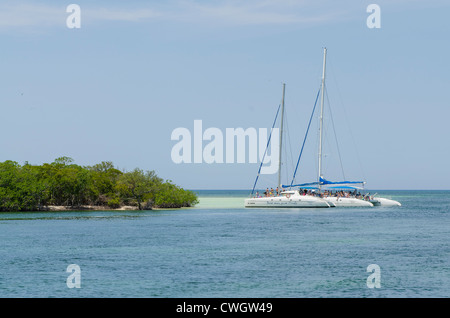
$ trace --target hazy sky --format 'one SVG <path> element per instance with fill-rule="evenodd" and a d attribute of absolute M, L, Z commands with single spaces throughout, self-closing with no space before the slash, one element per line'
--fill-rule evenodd
<path fill-rule="evenodd" d="M 450 87 L 449 2 L 445 1 L 334 1 L 293 0 L 201 1 L 188 0 L 160 1 L 34 1 L 2 1 L 0 5 L 0 161 L 11 160 L 41 164 L 62 156 L 72 157 L 79 165 L 89 165 L 110 160 L 120 169 L 132 170 L 136 167 L 156 171 L 159 176 L 190 189 L 248 189 L 253 186 L 259 163 L 173 163 L 171 156 L 172 147 L 178 142 L 170 139 L 175 128 L 183 127 L 194 133 L 194 120 L 202 120 L 203 128 L 216 127 L 225 134 L 226 128 L 270 128 L 281 99 L 282 83 L 286 83 L 286 110 L 289 136 L 284 143 L 290 147 L 285 158 L 296 161 L 319 86 L 322 69 L 323 47 L 327 47 L 327 105 L 325 109 L 329 124 L 331 111 L 346 179 L 365 179 L 368 189 L 450 189 L 450 100 L 447 93 Z M 317 173 L 317 120 L 313 120 L 310 135 L 299 169 L 297 182 L 312 182 Z M 335 141 L 332 128 L 328 128 L 324 152 L 325 177 L 334 180 L 343 178 L 339 158 L 332 146 Z M 68 29 L 66 8 L 71 2 L 81 7 L 81 28 Z M 381 10 L 381 28 L 368 28 L 366 7 L 372 3 L 378 4 Z M 292 162 L 284 164 L 284 168 L 292 168 Z M 275 185 L 261 182 L 260 187 Z"/>

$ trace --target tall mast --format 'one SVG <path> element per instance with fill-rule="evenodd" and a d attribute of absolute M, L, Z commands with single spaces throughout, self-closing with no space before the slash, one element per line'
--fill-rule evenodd
<path fill-rule="evenodd" d="M 319 142 L 318 163 L 318 183 L 319 193 L 321 189 L 320 179 L 322 176 L 322 146 L 323 124 L 323 120 L 324 98 L 325 81 L 326 61 L 326 54 L 327 50 L 325 46 L 324 50 L 323 65 L 322 83 L 321 86 L 321 109 L 319 121 Z"/>
<path fill-rule="evenodd" d="M 279 157 L 278 176 L 278 181 L 277 186 L 281 188 L 281 168 L 282 148 L 282 143 L 283 129 L 284 109 L 285 89 L 285 83 L 283 83 L 282 89 L 282 93 L 281 112 L 281 120 L 280 127 L 279 146 Z"/>

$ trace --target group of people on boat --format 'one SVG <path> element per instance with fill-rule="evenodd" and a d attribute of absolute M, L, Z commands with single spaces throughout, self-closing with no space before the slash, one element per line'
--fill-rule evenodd
<path fill-rule="evenodd" d="M 341 190 L 333 192 L 334 191 L 326 190 L 319 195 L 322 197 L 337 197 L 337 198 L 341 197 L 354 198 L 369 201 L 373 198 L 370 195 L 370 193 L 364 194 L 362 194 L 355 189 L 354 191 L 345 191 Z"/>
<path fill-rule="evenodd" d="M 301 189 L 300 187 L 299 192 L 300 195 L 308 195 L 322 197 L 320 198 L 327 197 L 334 197 L 341 198 L 339 197 L 355 198 L 363 200 L 370 201 L 373 197 L 368 193 L 363 195 L 355 189 L 354 191 L 349 191 L 339 190 L 337 191 L 325 190 L 321 192 L 315 190 Z M 254 198 L 269 197 L 276 197 L 281 195 L 282 190 L 276 187 L 276 189 L 270 188 L 266 188 L 262 195 L 257 191 Z"/>
<path fill-rule="evenodd" d="M 258 191 L 257 190 L 255 198 L 266 197 L 272 197 L 279 196 L 281 194 L 281 190 L 277 187 L 276 187 L 275 191 L 272 187 L 269 191 L 269 188 L 268 188 L 260 195 Z"/>

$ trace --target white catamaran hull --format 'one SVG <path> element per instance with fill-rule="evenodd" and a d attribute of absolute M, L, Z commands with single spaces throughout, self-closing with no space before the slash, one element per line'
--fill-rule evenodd
<path fill-rule="evenodd" d="M 333 204 L 337 207 L 373 207 L 374 205 L 373 203 L 360 199 L 348 197 L 338 197 L 340 198 L 334 197 L 326 197 L 325 200 L 329 203 Z"/>
<path fill-rule="evenodd" d="M 375 206 L 402 206 L 400 205 L 402 204 L 397 201 L 389 199 L 383 198 L 375 198 L 369 201 Z"/>
<path fill-rule="evenodd" d="M 249 198 L 245 200 L 245 207 L 266 208 L 325 208 L 334 207 L 334 204 L 330 203 L 325 200 L 318 197 L 311 196 L 307 195 L 303 196 L 299 195 L 294 195 L 288 198 L 286 196 L 268 197 L 253 198 Z"/>

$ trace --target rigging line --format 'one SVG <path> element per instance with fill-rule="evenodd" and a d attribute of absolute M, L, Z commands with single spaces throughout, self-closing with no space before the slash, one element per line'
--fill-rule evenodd
<path fill-rule="evenodd" d="M 260 164 L 255 182 L 252 190 L 251 195 L 253 195 L 256 184 L 260 175 L 261 168 L 263 164 L 268 147 L 269 146 L 273 130 L 276 123 L 277 118 L 279 113 L 280 107 L 281 109 L 281 104 L 280 104 L 277 111 L 273 124 L 271 129 L 267 143 L 263 156 L 261 160 L 261 164 Z M 280 150 L 281 152 L 281 149 Z"/>
<path fill-rule="evenodd" d="M 336 132 L 333 118 L 331 109 L 331 105 L 329 101 L 328 93 L 326 87 L 325 90 L 325 94 L 327 99 L 328 107 L 330 114 L 332 125 L 333 130 L 338 153 L 339 159 L 340 164 L 343 177 L 344 180 L 346 180 L 342 161 L 340 151 L 339 145 Z"/>
<path fill-rule="evenodd" d="M 358 150 L 354 136 L 348 121 L 348 118 L 345 106 L 343 102 L 342 96 L 339 89 L 334 70 L 331 71 L 335 84 L 339 98 L 339 101 L 343 110 L 345 116 L 344 116 L 350 133 L 358 162 L 361 171 L 363 176 L 363 179 L 366 180 L 366 179 L 363 167 L 361 163 L 361 162 Z M 333 65 L 334 64 L 330 63 L 331 69 L 333 69 Z"/>
<path fill-rule="evenodd" d="M 315 110 L 321 89 L 319 89 L 317 94 L 315 102 L 308 125 L 307 129 L 303 142 L 302 146 L 297 162 L 296 167 L 294 172 L 293 177 L 290 184 L 290 187 L 292 187 L 297 171 L 300 160 L 304 147 L 309 130 L 310 126 Z"/>

